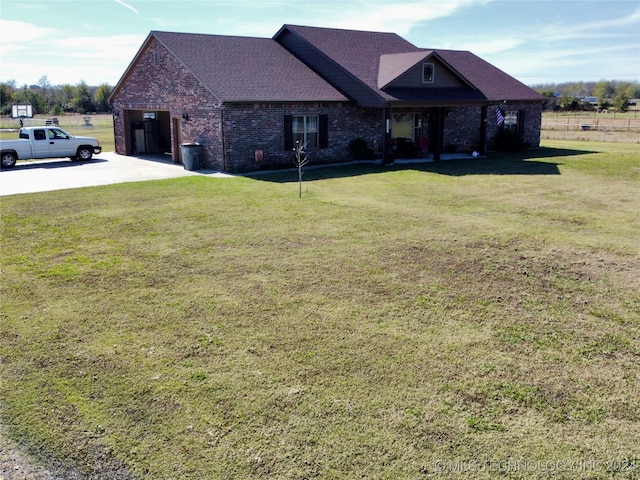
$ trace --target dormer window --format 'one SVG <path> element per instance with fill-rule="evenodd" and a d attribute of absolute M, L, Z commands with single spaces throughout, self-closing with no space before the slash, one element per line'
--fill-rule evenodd
<path fill-rule="evenodd" d="M 424 63 L 422 67 L 422 82 L 425 83 L 433 83 L 434 81 L 434 64 L 432 63 Z"/>

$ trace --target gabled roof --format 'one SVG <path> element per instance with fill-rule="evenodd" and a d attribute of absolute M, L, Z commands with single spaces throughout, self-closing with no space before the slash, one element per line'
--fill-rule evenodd
<path fill-rule="evenodd" d="M 280 31 L 287 30 L 305 39 L 310 44 L 367 85 L 377 88 L 377 81 L 380 56 L 385 54 L 402 53 L 416 51 L 417 47 L 395 33 L 374 32 L 289 25 L 285 25 Z"/>
<path fill-rule="evenodd" d="M 214 95 L 222 102 L 288 101 L 347 101 L 344 96 L 272 39 L 260 38 L 152 31 L 140 51 L 141 53 L 152 40 L 156 40 L 163 46 Z M 127 71 L 120 82 L 127 76 Z"/>
<path fill-rule="evenodd" d="M 389 97 L 377 88 L 380 56 L 386 54 L 404 53 L 419 50 L 416 46 L 394 33 L 388 33 L 288 25 L 284 25 L 274 38 L 331 83 L 357 103 L 363 106 L 382 106 Z"/>
<path fill-rule="evenodd" d="M 428 88 L 421 88 L 410 92 L 406 89 L 388 89 L 389 83 L 428 56 L 437 55 L 451 71 L 470 88 L 466 94 L 457 93 L 460 98 L 482 100 L 486 102 L 509 100 L 543 100 L 542 96 L 517 80 L 468 51 L 440 50 L 429 50 L 419 48 L 395 34 L 387 33 L 286 25 L 274 37 L 290 49 L 297 45 L 290 42 L 286 45 L 288 34 L 297 37 L 300 48 L 293 53 L 307 63 L 313 61 L 315 55 L 321 54 L 350 75 L 378 97 L 382 102 L 410 100 L 402 96 L 398 96 L 401 92 L 410 93 L 411 100 L 419 100 L 422 91 L 425 100 L 433 100 L 440 97 L 443 92 L 435 93 Z M 324 72 L 314 69 L 320 74 Z"/>
<path fill-rule="evenodd" d="M 416 52 L 389 54 L 381 55 L 378 74 L 377 88 L 382 89 L 387 86 L 394 80 L 405 73 L 419 63 L 423 62 L 431 55 L 432 51 L 416 51 Z"/>
<path fill-rule="evenodd" d="M 465 78 L 477 88 L 487 99 L 492 101 L 515 100 L 544 100 L 543 96 L 518 80 L 479 57 L 468 51 L 442 50 L 436 50 L 440 57 L 460 75 Z"/>
<path fill-rule="evenodd" d="M 391 102 L 443 102 L 447 101 L 492 103 L 507 100 L 543 100 L 542 96 L 514 78 L 468 51 L 421 49 L 394 33 L 373 32 L 288 25 L 284 25 L 273 39 L 152 31 L 114 89 L 110 99 L 114 97 L 150 44 L 156 40 L 221 102 L 353 101 L 362 106 L 382 107 Z M 456 78 L 460 80 L 458 88 L 419 85 L 414 88 L 393 82 L 428 58 L 434 58 Z"/>

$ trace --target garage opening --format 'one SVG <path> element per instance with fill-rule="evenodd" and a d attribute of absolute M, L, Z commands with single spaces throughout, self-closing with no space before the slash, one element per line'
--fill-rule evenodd
<path fill-rule="evenodd" d="M 167 111 L 147 111 L 129 110 L 128 117 L 130 128 L 128 151 L 133 155 L 168 155 L 170 159 L 172 157 L 171 136 L 171 128 L 170 113 Z"/>

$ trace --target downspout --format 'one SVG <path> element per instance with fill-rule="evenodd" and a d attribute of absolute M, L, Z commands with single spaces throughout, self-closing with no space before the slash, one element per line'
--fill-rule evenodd
<path fill-rule="evenodd" d="M 224 113 L 225 110 L 223 105 L 221 103 L 220 110 L 220 129 L 222 153 L 222 162 L 223 172 L 227 171 L 226 159 L 225 142 L 225 136 L 224 131 L 225 133 L 224 124 L 225 124 Z"/>

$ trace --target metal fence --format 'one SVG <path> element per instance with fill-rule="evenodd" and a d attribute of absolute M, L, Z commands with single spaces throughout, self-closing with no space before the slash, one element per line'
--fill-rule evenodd
<path fill-rule="evenodd" d="M 640 143 L 640 119 L 632 118 L 624 118 L 620 119 L 610 118 L 598 118 L 582 116 L 570 117 L 547 117 L 543 116 L 541 138 L 592 141 L 632 143 Z"/>

